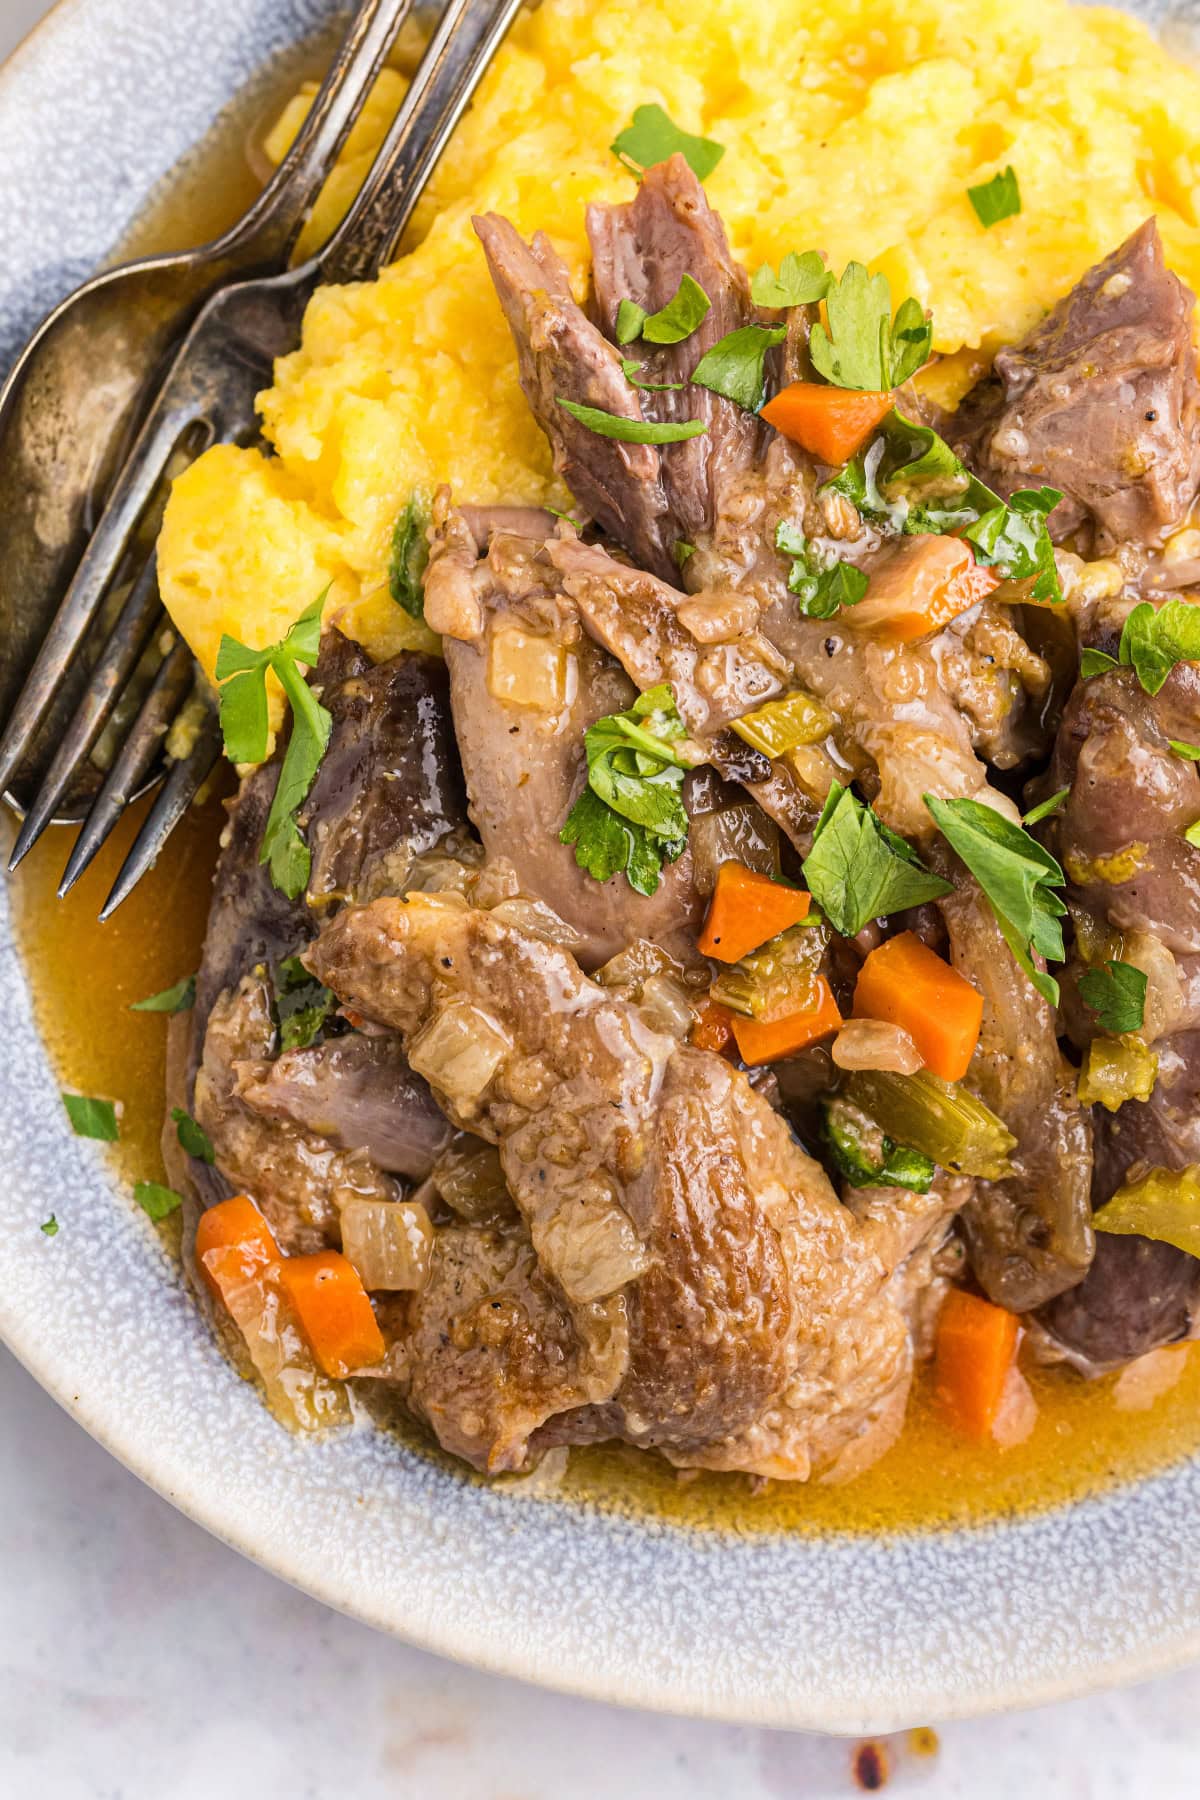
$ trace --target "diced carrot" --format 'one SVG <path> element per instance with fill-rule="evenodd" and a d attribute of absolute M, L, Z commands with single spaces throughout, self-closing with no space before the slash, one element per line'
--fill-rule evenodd
<path fill-rule="evenodd" d="M 843 1022 L 831 989 L 823 977 L 819 977 L 817 997 L 811 1007 L 774 1022 L 762 1022 L 737 1014 L 731 1014 L 732 1029 L 742 1061 L 751 1067 L 773 1062 L 794 1054 L 839 1029 Z"/>
<path fill-rule="evenodd" d="M 223 1298 L 226 1288 L 254 1278 L 282 1255 L 264 1216 L 247 1196 L 239 1195 L 210 1207 L 200 1216 L 195 1241 L 195 1258 L 207 1284 L 218 1298 Z"/>
<path fill-rule="evenodd" d="M 957 537 L 921 534 L 900 538 L 868 568 L 869 586 L 865 599 L 842 614 L 843 623 L 857 631 L 866 631 L 891 642 L 908 642 L 934 632 L 992 592 L 1001 582 L 996 570 L 976 564 L 970 544 Z"/>
<path fill-rule="evenodd" d="M 387 1349 L 361 1278 L 351 1263 L 340 1252 L 326 1251 L 284 1259 L 278 1277 L 320 1367 L 329 1376 L 342 1378 L 355 1369 L 382 1361 Z"/>
<path fill-rule="evenodd" d="M 935 1385 L 939 1397 L 961 1430 L 981 1439 L 990 1433 L 998 1413 L 1008 1372 L 1014 1360 L 1018 1338 L 1017 1316 L 969 1292 L 957 1289 L 950 1291 L 939 1313 L 936 1332 Z"/>
<path fill-rule="evenodd" d="M 813 382 L 795 382 L 784 388 L 762 410 L 761 416 L 777 430 L 829 465 L 841 465 L 854 456 L 894 405 L 894 393 L 851 390 Z"/>
<path fill-rule="evenodd" d="M 901 1027 L 913 1041 L 926 1067 L 946 1081 L 958 1081 L 965 1075 L 978 1041 L 982 1022 L 983 1000 L 979 991 L 911 931 L 905 931 L 881 944 L 867 955 L 858 975 L 853 1004 L 853 1016 L 881 1020 Z"/>
<path fill-rule="evenodd" d="M 697 946 L 703 954 L 726 963 L 735 963 L 807 916 L 811 905 L 811 895 L 730 860 L 720 866 L 709 910 Z"/>
<path fill-rule="evenodd" d="M 724 1054 L 733 1041 L 732 1014 L 729 1009 L 709 999 L 700 1009 L 690 1035 L 690 1041 L 693 1047 Z"/>

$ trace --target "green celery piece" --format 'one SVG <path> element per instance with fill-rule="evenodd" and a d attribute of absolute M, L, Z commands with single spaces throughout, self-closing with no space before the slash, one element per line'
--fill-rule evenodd
<path fill-rule="evenodd" d="M 960 1084 L 948 1084 L 926 1069 L 910 1076 L 884 1071 L 861 1071 L 852 1075 L 845 1089 L 848 1098 L 879 1125 L 887 1136 L 929 1158 L 939 1167 L 989 1180 L 1001 1180 L 1012 1172 L 1009 1156 L 1017 1141 L 1001 1120 Z"/>

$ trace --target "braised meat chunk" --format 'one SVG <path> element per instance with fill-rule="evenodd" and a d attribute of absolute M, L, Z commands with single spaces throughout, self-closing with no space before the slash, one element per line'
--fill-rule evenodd
<path fill-rule="evenodd" d="M 1200 391 L 1191 329 L 1196 296 L 1166 267 L 1156 221 L 1150 218 L 1115 252 L 1087 273 L 1022 345 L 999 352 L 993 377 L 968 397 L 955 420 L 955 444 L 982 476 L 1006 496 L 1020 487 L 1057 486 L 1066 497 L 1053 516 L 1057 539 L 1087 524 L 1102 554 L 1123 543 L 1156 547 L 1183 520 L 1200 484 Z"/>

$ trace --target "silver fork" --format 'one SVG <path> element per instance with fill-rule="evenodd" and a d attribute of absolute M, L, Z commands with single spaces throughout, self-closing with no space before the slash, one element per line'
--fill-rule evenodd
<path fill-rule="evenodd" d="M 413 0 L 362 0 L 285 162 L 244 216 L 219 238 L 194 250 L 146 258 L 98 273 L 56 307 L 34 333 L 0 391 L 0 718 L 9 711 L 86 542 L 93 502 L 128 446 L 130 431 L 158 373 L 206 297 L 223 283 L 284 268 L 349 130 L 362 110 L 393 39 Z M 36 749 L 54 742 L 82 689 L 81 665 L 59 692 Z M 83 792 L 72 791 L 66 812 L 79 819 L 100 779 L 89 762 Z M 28 800 L 35 776 L 27 765 L 16 782 L 3 781 L 14 804 Z M 130 654 L 138 635 L 131 621 L 126 633 Z"/>
<path fill-rule="evenodd" d="M 450 0 L 399 113 L 356 202 L 330 243 L 304 266 L 272 277 L 238 283 L 213 294 L 189 332 L 133 446 L 0 743 L 0 789 L 7 783 L 65 670 L 99 611 L 182 439 L 192 433 L 205 445 L 217 442 L 252 443 L 259 438 L 255 396 L 268 383 L 275 359 L 295 347 L 306 305 L 317 286 L 372 278 L 392 257 L 433 168 L 522 0 Z M 190 689 L 191 657 L 180 644 L 166 658 L 118 753 L 68 860 L 59 892 L 65 894 L 90 862 L 159 755 L 165 730 Z M 140 629 L 152 631 L 158 618 L 156 582 L 147 567 L 134 585 L 90 688 L 27 815 L 9 865 L 15 867 L 48 822 L 79 758 L 88 752 L 111 705 L 120 672 L 132 667 L 130 643 Z M 216 712 L 210 708 L 188 754 L 172 764 L 99 916 L 106 920 L 146 872 L 221 755 Z"/>

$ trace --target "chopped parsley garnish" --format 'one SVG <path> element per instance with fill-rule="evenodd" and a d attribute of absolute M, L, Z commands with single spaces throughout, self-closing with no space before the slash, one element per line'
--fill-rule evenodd
<path fill-rule="evenodd" d="M 751 296 L 756 304 L 765 308 L 781 309 L 818 302 L 825 298 L 834 279 L 816 251 L 803 253 L 791 252 L 784 257 L 777 273 L 769 264 L 763 264 L 751 278 Z"/>
<path fill-rule="evenodd" d="M 685 132 L 673 122 L 661 106 L 653 103 L 638 106 L 633 113 L 632 123 L 619 133 L 610 148 L 627 169 L 639 179 L 644 171 L 678 153 L 682 154 L 701 183 L 712 173 L 725 153 L 725 147 L 714 140 Z"/>
<path fill-rule="evenodd" d="M 917 425 L 893 409 L 870 444 L 825 485 L 825 490 L 843 494 L 866 519 L 889 530 L 912 534 L 954 533 L 970 538 L 978 563 L 996 567 L 1008 580 L 1032 580 L 1031 598 L 1058 603 L 1063 597 L 1045 520 L 1062 496 L 1057 489 L 1020 490 L 1006 503 L 969 472 L 947 443 L 929 427 Z"/>
<path fill-rule="evenodd" d="M 1200 763 L 1200 746 L 1177 740 L 1169 740 L 1170 747 L 1173 752 L 1186 760 Z"/>
<path fill-rule="evenodd" d="M 120 1136 L 115 1104 L 110 1100 L 63 1092 L 62 1098 L 74 1135 L 106 1142 L 117 1142 Z"/>
<path fill-rule="evenodd" d="M 1108 672 L 1120 666 L 1116 658 L 1096 648 L 1087 647 L 1081 652 L 1080 667 L 1081 677 L 1085 680 Z"/>
<path fill-rule="evenodd" d="M 622 298 L 619 303 L 616 320 L 616 342 L 623 346 L 633 341 L 641 335 L 643 326 L 648 316 L 646 310 L 637 303 L 627 298 Z"/>
<path fill-rule="evenodd" d="M 301 672 L 301 665 L 314 666 L 319 654 L 323 593 L 299 618 L 280 643 L 256 651 L 225 635 L 221 640 L 215 672 L 220 688 L 220 716 L 227 757 L 235 763 L 261 763 L 266 755 L 268 733 L 267 672 L 274 671 L 291 705 L 292 727 L 263 836 L 259 861 L 269 865 L 272 883 L 291 899 L 299 898 L 308 881 L 312 858 L 296 824 L 296 813 L 306 797 L 328 743 L 332 722 L 330 713 L 320 705 Z"/>
<path fill-rule="evenodd" d="M 577 864 L 601 882 L 622 871 L 635 891 L 648 895 L 656 891 L 664 861 L 676 861 L 685 847 L 689 821 L 682 797 L 684 773 L 694 764 L 672 746 L 687 735 L 669 686 L 663 684 L 642 694 L 628 711 L 600 719 L 585 732 L 589 783 L 573 807 L 560 834 L 560 841 L 574 845 Z"/>
<path fill-rule="evenodd" d="M 1064 787 L 1036 805 L 1023 815 L 1022 822 L 1023 826 L 1028 827 L 1058 813 L 1071 791 L 1069 787 Z"/>
<path fill-rule="evenodd" d="M 657 392 L 682 390 L 685 384 L 681 382 L 653 382 L 644 380 L 639 377 L 638 371 L 645 365 L 641 362 L 623 358 L 621 364 L 624 375 L 631 385 L 642 391 Z"/>
<path fill-rule="evenodd" d="M 134 1199 L 152 1221 L 159 1222 L 174 1213 L 182 1204 L 182 1196 L 173 1189 L 152 1181 L 138 1181 L 134 1188 Z"/>
<path fill-rule="evenodd" d="M 871 808 L 834 781 L 814 834 L 812 848 L 801 866 L 809 889 L 834 928 L 844 936 L 853 937 L 872 919 L 924 903 L 951 892 L 951 884 L 926 869 L 911 846 L 886 827 Z"/>
<path fill-rule="evenodd" d="M 305 968 L 299 956 L 291 956 L 278 963 L 275 971 L 274 994 L 281 1052 L 309 1047 L 314 1043 L 337 1004 L 336 996 Z"/>
<path fill-rule="evenodd" d="M 1102 1029 L 1110 1034 L 1119 1035 L 1136 1032 L 1142 1028 L 1148 982 L 1146 974 L 1135 966 L 1118 960 L 1109 960 L 1103 968 L 1091 968 L 1079 978 L 1079 993 L 1089 1011 L 1093 1013 Z"/>
<path fill-rule="evenodd" d="M 813 367 L 830 382 L 843 388 L 880 392 L 899 387 L 926 363 L 931 349 L 932 328 L 918 302 L 909 296 L 892 317 L 890 286 L 883 274 L 870 275 L 863 265 L 851 261 L 839 281 L 831 282 L 825 300 L 828 324 L 816 323 L 809 338 Z"/>
<path fill-rule="evenodd" d="M 765 360 L 769 350 L 782 342 L 786 335 L 786 326 L 746 325 L 725 335 L 703 355 L 692 374 L 691 382 L 705 387 L 751 412 L 757 412 L 766 400 Z"/>
<path fill-rule="evenodd" d="M 170 1116 L 176 1127 L 178 1142 L 187 1154 L 210 1165 L 215 1164 L 215 1153 L 210 1139 L 205 1131 L 182 1107 L 172 1107 Z"/>
<path fill-rule="evenodd" d="M 986 229 L 1010 217 L 1019 215 L 1022 209 L 1018 181 L 1014 169 L 1009 164 L 1005 169 L 986 182 L 967 188 L 968 197 L 980 223 Z"/>
<path fill-rule="evenodd" d="M 53 1238 L 58 1234 L 59 1226 L 56 1216 L 52 1213 L 39 1227 L 40 1231 L 48 1238 Z"/>
<path fill-rule="evenodd" d="M 675 294 L 659 311 L 644 315 L 640 333 L 644 341 L 659 345 L 672 345 L 683 341 L 696 330 L 710 310 L 711 303 L 703 288 L 690 275 L 685 273 Z"/>
<path fill-rule="evenodd" d="M 1058 982 L 1033 964 L 1034 953 L 1050 961 L 1062 961 L 1065 955 L 1061 920 L 1068 908 L 1055 890 L 1065 886 L 1065 877 L 1056 859 L 1025 830 L 985 804 L 967 798 L 941 799 L 927 793 L 922 797 L 937 826 L 978 882 L 1014 956 L 1038 992 L 1052 1005 L 1058 1004 Z"/>
<path fill-rule="evenodd" d="M 821 563 L 803 535 L 785 521 L 780 521 L 776 533 L 776 547 L 793 561 L 788 578 L 788 590 L 797 597 L 798 609 L 802 616 L 823 619 L 831 618 L 844 606 L 854 606 L 866 596 L 870 579 L 864 571 L 844 561 L 835 561 L 827 565 Z"/>
<path fill-rule="evenodd" d="M 701 420 L 661 422 L 630 419 L 559 397 L 556 403 L 588 429 L 599 435 L 619 441 L 644 444 L 660 444 L 680 441 L 707 433 L 707 428 Z"/>
<path fill-rule="evenodd" d="M 1186 842 L 1193 847 L 1200 849 L 1200 819 L 1184 830 L 1183 836 Z"/>
<path fill-rule="evenodd" d="M 674 545 L 674 554 L 677 565 L 682 569 L 688 561 L 696 552 L 696 545 L 686 540 L 677 540 Z"/>
<path fill-rule="evenodd" d="M 429 555 L 427 532 L 430 517 L 427 502 L 422 494 L 414 492 L 399 515 L 393 530 L 389 570 L 389 590 L 393 600 L 415 619 L 424 619 L 423 578 Z"/>
<path fill-rule="evenodd" d="M 192 1009 L 195 1001 L 196 977 L 192 975 L 182 979 L 171 987 L 131 1005 L 130 1010 L 155 1013 L 178 1014 Z"/>
<path fill-rule="evenodd" d="M 1151 695 L 1159 693 L 1177 662 L 1200 661 L 1200 606 L 1175 598 L 1157 609 L 1146 600 L 1134 607 L 1125 621 L 1119 647 L 1119 663 L 1132 667 L 1142 688 Z"/>

